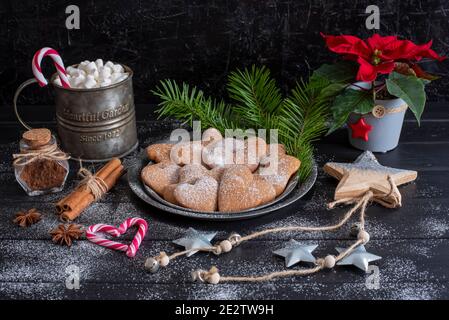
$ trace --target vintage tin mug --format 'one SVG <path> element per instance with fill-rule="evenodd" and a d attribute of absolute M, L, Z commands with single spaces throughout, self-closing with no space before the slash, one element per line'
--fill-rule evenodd
<path fill-rule="evenodd" d="M 65 88 L 52 82 L 58 74 L 53 74 L 50 82 L 54 89 L 55 95 L 56 117 L 59 136 L 63 150 L 71 155 L 72 159 L 80 159 L 84 161 L 98 162 L 107 161 L 114 157 L 122 157 L 133 151 L 138 146 L 132 79 L 133 72 L 129 67 L 122 65 L 128 74 L 127 78 L 120 82 L 104 87 L 88 89 L 74 88 Z M 30 79 L 20 85 L 16 91 L 14 98 L 14 110 L 19 121 L 28 129 L 31 129 L 21 118 L 17 109 L 17 99 L 21 91 L 27 86 L 38 81 Z"/>

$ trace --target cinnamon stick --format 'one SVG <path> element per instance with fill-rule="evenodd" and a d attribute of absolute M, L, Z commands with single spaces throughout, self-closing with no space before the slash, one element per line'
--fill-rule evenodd
<path fill-rule="evenodd" d="M 95 199 L 89 188 L 84 185 L 78 187 L 69 195 L 57 202 L 56 206 L 56 210 L 62 220 L 67 221 L 73 220 L 81 214 Z M 109 191 L 116 183 L 125 170 L 119 158 L 114 158 L 99 170 L 95 175 L 96 176 L 104 181 L 107 187 L 106 190 Z"/>
<path fill-rule="evenodd" d="M 79 202 L 74 205 L 71 209 L 62 213 L 60 217 L 63 221 L 71 221 L 77 218 L 95 199 L 92 193 L 89 192 L 79 200 Z M 104 181 L 107 186 L 107 191 L 109 191 L 116 183 L 119 178 L 120 178 L 124 171 L 124 167 L 121 165 L 111 173 Z"/>
<path fill-rule="evenodd" d="M 68 211 L 73 209 L 83 198 L 90 194 L 90 190 L 85 186 L 80 186 L 72 192 L 72 194 L 64 201 L 63 208 L 64 211 Z M 104 181 L 115 169 L 121 165 L 121 161 L 117 158 L 113 158 L 94 175 L 96 176 Z"/>

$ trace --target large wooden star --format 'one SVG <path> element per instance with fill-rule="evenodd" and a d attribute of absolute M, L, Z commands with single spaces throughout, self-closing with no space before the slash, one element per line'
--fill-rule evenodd
<path fill-rule="evenodd" d="M 413 171 L 381 166 L 371 151 L 365 151 L 352 163 L 342 163 L 330 162 L 324 165 L 324 171 L 330 175 L 341 181 L 336 188 L 334 198 L 337 200 L 345 198 L 355 198 L 363 196 L 367 191 L 371 190 L 376 195 L 383 195 L 388 194 L 391 190 L 391 186 L 388 180 L 389 175 L 397 186 L 413 181 L 417 178 L 417 172 Z"/>

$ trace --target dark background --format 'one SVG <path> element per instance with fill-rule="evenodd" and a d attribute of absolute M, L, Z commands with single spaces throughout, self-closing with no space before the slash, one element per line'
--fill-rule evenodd
<path fill-rule="evenodd" d="M 422 43 L 434 39 L 434 50 L 441 54 L 449 54 L 449 1 L 362 1 L 346 0 L 332 1 L 316 0 L 302 1 L 222 0 L 210 1 L 154 0 L 150 1 L 120 0 L 72 1 L 0 0 L 0 104 L 10 106 L 14 90 L 23 81 L 32 77 L 31 60 L 35 50 L 47 45 L 58 50 L 64 58 L 66 66 L 87 59 L 92 60 L 98 58 L 120 62 L 129 65 L 135 72 L 134 85 L 136 103 L 156 103 L 150 92 L 159 80 L 170 77 L 200 86 L 211 94 L 221 94 L 228 72 L 234 68 L 247 66 L 254 63 L 267 65 L 285 90 L 301 77 L 307 77 L 309 72 L 325 62 L 330 62 L 338 57 L 326 49 L 319 32 L 334 34 L 350 33 L 363 37 L 369 36 L 371 32 L 365 29 L 365 8 L 370 4 L 379 5 L 381 12 L 381 35 L 394 34 Z M 27 89 L 20 101 L 21 104 L 52 104 L 51 92 L 48 88 L 40 89 Z M 428 87 L 428 99 L 434 101 L 449 101 L 448 78 L 444 77 Z M 65 7 L 74 3 L 80 7 L 81 30 L 66 30 L 65 25 L 66 16 Z M 443 75 L 448 73 L 449 65 L 447 61 L 439 65 L 431 64 L 426 67 Z M 50 60 L 45 60 L 44 67 L 47 76 L 54 71 Z"/>

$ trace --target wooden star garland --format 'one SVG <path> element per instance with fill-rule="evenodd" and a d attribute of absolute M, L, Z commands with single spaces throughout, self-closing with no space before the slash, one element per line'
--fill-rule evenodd
<path fill-rule="evenodd" d="M 290 226 L 261 230 L 242 237 L 235 233 L 215 245 L 209 245 L 215 234 L 211 233 L 208 238 L 201 242 L 206 246 L 192 245 L 192 239 L 196 241 L 201 233 L 189 228 L 188 236 L 180 239 L 189 239 L 190 242 L 176 243 L 185 247 L 185 251 L 179 251 L 169 255 L 163 252 L 156 256 L 147 258 L 145 268 L 154 274 L 160 267 L 167 267 L 170 261 L 178 257 L 186 255 L 188 256 L 196 252 L 207 252 L 219 255 L 230 252 L 235 247 L 242 243 L 268 234 L 298 231 L 313 232 L 334 231 L 342 227 L 359 211 L 360 217 L 355 228 L 351 228 L 352 232 L 357 229 L 357 240 L 345 248 L 337 248 L 338 255 L 329 254 L 321 258 L 316 258 L 311 254 L 317 245 L 304 246 L 292 239 L 285 247 L 273 253 L 285 258 L 286 267 L 290 267 L 301 261 L 313 263 L 312 267 L 279 271 L 261 275 L 233 276 L 221 276 L 218 269 L 214 266 L 207 270 L 194 270 L 191 275 L 193 280 L 213 284 L 224 282 L 253 282 L 268 281 L 275 278 L 310 275 L 325 269 L 331 269 L 337 266 L 352 265 L 366 271 L 370 262 L 381 259 L 382 258 L 366 251 L 365 246 L 370 241 L 370 235 L 364 230 L 366 208 L 371 201 L 375 201 L 388 208 L 393 208 L 401 206 L 401 196 L 397 186 L 415 180 L 417 176 L 416 171 L 398 169 L 382 166 L 370 151 L 362 153 L 353 163 L 341 163 L 329 162 L 324 167 L 324 171 L 340 180 L 335 192 L 335 201 L 328 205 L 331 209 L 338 204 L 352 204 L 339 222 L 328 226 Z"/>

